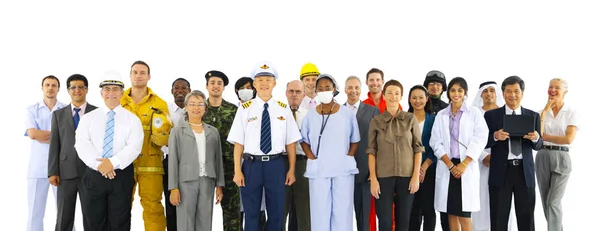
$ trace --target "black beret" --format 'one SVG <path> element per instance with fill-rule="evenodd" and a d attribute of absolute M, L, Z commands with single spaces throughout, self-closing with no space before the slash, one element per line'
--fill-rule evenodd
<path fill-rule="evenodd" d="M 228 78 L 224 73 L 220 71 L 213 70 L 208 72 L 205 75 L 205 77 L 207 81 L 212 77 L 217 77 L 222 79 L 225 87 L 226 86 L 227 86 L 229 82 Z"/>

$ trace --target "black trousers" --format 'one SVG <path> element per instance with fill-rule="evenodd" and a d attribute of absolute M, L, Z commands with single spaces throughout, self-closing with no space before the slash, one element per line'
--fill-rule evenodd
<path fill-rule="evenodd" d="M 176 222 L 177 224 L 176 215 L 176 207 L 171 204 L 170 201 L 170 191 L 168 188 L 168 157 L 163 160 L 163 166 L 165 173 L 163 177 L 163 185 L 165 201 L 166 222 L 167 226 L 167 231 L 177 231 L 177 227 Z"/>
<path fill-rule="evenodd" d="M 77 194 L 79 194 L 81 205 L 84 205 L 83 201 L 85 196 L 83 191 L 82 178 L 77 176 L 76 178 L 65 180 L 61 178 L 60 183 L 57 189 L 57 220 L 55 228 L 56 231 L 69 231 L 73 230 L 75 214 Z M 86 216 L 85 212 L 86 210 L 82 208 L 83 217 Z M 84 230 L 89 229 L 84 222 Z"/>
<path fill-rule="evenodd" d="M 129 231 L 131 227 L 131 217 L 132 197 L 134 182 L 134 175 L 133 166 L 131 165 L 123 170 L 115 170 L 117 176 L 112 180 L 104 177 L 97 171 L 88 168 L 85 173 L 82 180 L 83 188 L 85 195 L 83 199 L 82 207 L 85 211 L 86 216 L 84 218 L 85 227 L 89 227 L 84 231 Z"/>
<path fill-rule="evenodd" d="M 427 170 L 425 174 L 425 179 L 420 185 L 419 190 L 415 193 L 415 197 L 413 202 L 410 221 L 409 226 L 409 231 L 421 231 L 421 222 L 423 222 L 423 231 L 434 231 L 436 226 L 436 215 L 434 207 L 435 186 L 435 182 L 436 166 L 430 166 Z"/>
<path fill-rule="evenodd" d="M 512 199 L 513 193 L 515 200 L 515 210 L 517 219 L 518 231 L 535 231 L 534 219 L 535 199 L 535 187 L 529 188 L 526 185 L 524 170 L 522 164 L 515 166 L 507 162 L 506 176 L 504 186 L 500 187 L 489 186 L 490 196 L 490 205 L 491 227 L 491 231 L 503 231 L 507 230 L 509 215 L 512 204 Z"/>
<path fill-rule="evenodd" d="M 379 223 L 379 230 L 392 230 L 392 202 L 395 206 L 395 217 L 396 227 L 395 231 L 408 231 L 410 216 L 414 197 L 415 196 L 408 191 L 410 181 L 410 177 L 388 177 L 384 178 L 378 178 L 381 193 L 378 199 L 375 200 L 375 207 L 377 216 Z"/>

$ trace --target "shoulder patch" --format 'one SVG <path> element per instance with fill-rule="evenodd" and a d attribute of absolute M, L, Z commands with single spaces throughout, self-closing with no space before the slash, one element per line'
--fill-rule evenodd
<path fill-rule="evenodd" d="M 284 108 L 287 108 L 287 105 L 284 103 L 280 101 L 277 101 L 278 105 Z"/>
<path fill-rule="evenodd" d="M 244 103 L 243 102 L 242 106 L 245 110 L 246 109 L 252 104 L 252 101 L 248 101 Z"/>

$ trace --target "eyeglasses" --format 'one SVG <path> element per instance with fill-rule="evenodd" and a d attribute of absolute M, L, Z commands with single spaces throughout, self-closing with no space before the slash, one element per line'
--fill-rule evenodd
<path fill-rule="evenodd" d="M 207 104 L 201 103 L 197 104 L 187 104 L 186 107 L 203 107 Z"/>
<path fill-rule="evenodd" d="M 85 86 L 72 86 L 68 88 L 70 89 L 69 90 L 73 91 L 78 90 L 84 90 L 88 88 Z"/>
<path fill-rule="evenodd" d="M 291 90 L 286 91 L 290 94 L 298 94 L 296 95 L 302 94 L 302 91 L 300 90 L 294 90 L 296 91 L 292 90 Z"/>

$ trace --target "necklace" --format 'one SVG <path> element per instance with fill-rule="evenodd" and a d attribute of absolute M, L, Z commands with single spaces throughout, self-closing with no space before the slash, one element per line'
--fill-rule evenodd
<path fill-rule="evenodd" d="M 188 121 L 191 126 L 194 126 L 198 127 L 203 125 L 203 123 L 198 124 L 192 123 Z"/>

